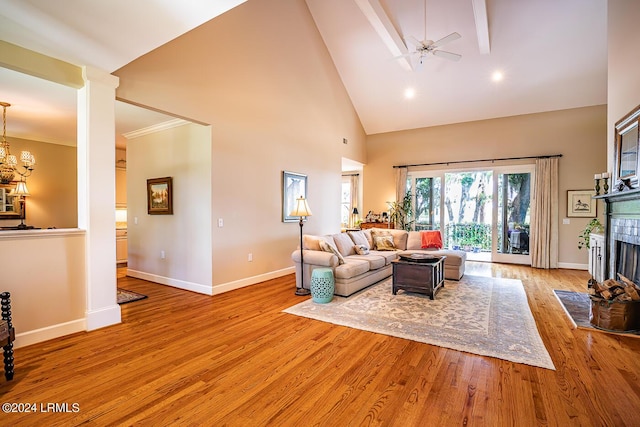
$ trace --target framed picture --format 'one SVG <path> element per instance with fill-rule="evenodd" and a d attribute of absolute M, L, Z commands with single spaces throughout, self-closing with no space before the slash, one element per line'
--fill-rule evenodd
<path fill-rule="evenodd" d="M 147 179 L 147 196 L 148 214 L 153 215 L 173 215 L 172 196 L 172 177 L 165 177 L 163 178 Z"/>
<path fill-rule="evenodd" d="M 568 197 L 567 204 L 568 211 L 566 216 L 571 217 L 589 217 L 591 218 L 596 217 L 596 200 L 592 198 L 595 196 L 595 190 L 567 190 Z"/>
<path fill-rule="evenodd" d="M 283 171 L 282 177 L 283 189 L 283 195 L 282 222 L 299 222 L 299 217 L 293 217 L 289 215 L 295 207 L 296 199 L 302 196 L 302 197 L 307 198 L 307 175 L 287 171 Z"/>

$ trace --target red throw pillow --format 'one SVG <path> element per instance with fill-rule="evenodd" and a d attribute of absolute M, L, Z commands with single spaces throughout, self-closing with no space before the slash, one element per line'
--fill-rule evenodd
<path fill-rule="evenodd" d="M 425 249 L 432 248 L 438 249 L 442 249 L 443 245 L 442 239 L 440 231 L 421 231 L 421 248 Z"/>

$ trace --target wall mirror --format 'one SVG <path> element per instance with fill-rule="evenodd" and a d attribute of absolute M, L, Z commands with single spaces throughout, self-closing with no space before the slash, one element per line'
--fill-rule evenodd
<path fill-rule="evenodd" d="M 16 187 L 16 182 L 12 182 L 7 184 L 0 184 L 0 220 L 5 219 L 25 219 L 23 205 L 20 201 L 20 197 L 16 195 L 13 195 Z"/>
<path fill-rule="evenodd" d="M 638 186 L 639 153 L 640 135 L 639 129 L 640 119 L 640 105 L 615 124 L 615 170 L 613 186 L 614 190 L 622 191 L 626 188 L 634 188 Z"/>

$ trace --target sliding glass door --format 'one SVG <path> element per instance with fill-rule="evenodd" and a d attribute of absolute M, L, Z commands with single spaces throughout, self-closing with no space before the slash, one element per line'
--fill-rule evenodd
<path fill-rule="evenodd" d="M 469 260 L 530 264 L 529 245 L 530 201 L 533 165 L 516 166 L 479 169 L 415 172 L 409 174 L 408 184 L 413 196 L 415 215 L 414 229 L 419 230 L 441 230 L 445 247 L 449 249 L 465 250 Z"/>

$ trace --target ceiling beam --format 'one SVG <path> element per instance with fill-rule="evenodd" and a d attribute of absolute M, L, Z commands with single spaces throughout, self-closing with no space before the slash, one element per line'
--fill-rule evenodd
<path fill-rule="evenodd" d="M 489 26 L 488 23 L 488 17 L 486 4 L 486 0 L 471 0 L 473 6 L 474 16 L 477 34 L 479 48 L 480 54 L 490 54 Z"/>
<path fill-rule="evenodd" d="M 355 0 L 356 3 L 391 53 L 395 58 L 409 53 L 405 44 L 382 7 L 379 0 Z M 408 56 L 397 59 L 398 63 L 404 68 L 409 71 L 413 70 L 412 64 Z"/>

